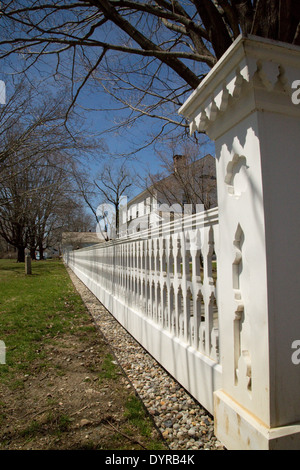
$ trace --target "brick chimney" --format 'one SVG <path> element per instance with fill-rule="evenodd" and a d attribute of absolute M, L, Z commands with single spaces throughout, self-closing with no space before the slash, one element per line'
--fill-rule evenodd
<path fill-rule="evenodd" d="M 174 173 L 176 173 L 181 169 L 179 168 L 183 168 L 186 164 L 187 159 L 185 155 L 174 155 L 173 158 L 174 169 Z"/>

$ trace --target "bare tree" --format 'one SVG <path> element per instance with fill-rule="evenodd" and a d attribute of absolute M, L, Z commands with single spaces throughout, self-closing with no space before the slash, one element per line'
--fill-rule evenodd
<path fill-rule="evenodd" d="M 91 212 L 93 219 L 98 227 L 101 227 L 100 223 L 101 221 L 100 217 L 97 211 L 97 193 L 95 185 L 92 179 L 91 180 L 91 175 L 86 172 L 88 171 L 82 170 L 78 171 L 75 167 L 73 175 L 76 186 L 75 191 L 79 198 L 83 201 L 85 205 Z M 107 235 L 103 232 L 104 239 L 107 239 Z"/>
<path fill-rule="evenodd" d="M 1 185 L 0 192 L 0 198 L 6 201 L 0 206 L 0 234 L 5 241 L 16 248 L 18 253 L 18 261 L 24 261 L 24 251 L 27 245 L 28 241 L 27 221 L 26 217 L 27 211 L 27 202 L 24 197 L 21 196 L 28 190 L 27 185 L 25 181 L 13 181 L 10 179 L 9 184 Z"/>
<path fill-rule="evenodd" d="M 79 196 L 74 195 L 74 187 L 72 191 L 63 194 L 59 201 L 56 201 L 55 211 L 52 212 L 47 222 L 43 236 L 43 245 L 42 250 L 55 247 L 60 251 L 62 240 L 62 234 L 65 232 L 88 232 L 92 229 L 94 220 L 91 214 L 87 213 L 86 209 Z M 41 255 L 40 244 L 39 246 L 39 252 Z"/>
<path fill-rule="evenodd" d="M 0 154 L 1 158 L 0 173 L 0 235 L 11 245 L 18 249 L 18 261 L 24 261 L 24 253 L 25 247 L 29 247 L 33 255 L 37 246 L 43 251 L 46 234 L 49 230 L 49 223 L 64 196 L 70 191 L 72 171 L 76 162 L 76 157 L 93 150 L 94 142 L 82 137 L 83 128 L 72 133 L 64 127 L 63 96 L 52 97 L 48 95 L 45 99 L 33 100 L 28 105 L 28 98 L 21 99 L 21 93 L 13 96 L 13 104 L 8 103 L 7 117 L 4 110 L 1 117 L 6 126 L 0 137 Z M 20 108 L 20 103 L 24 103 L 24 115 Z M 16 117 L 11 110 L 16 109 Z M 71 120 L 69 128 L 73 129 Z"/>
<path fill-rule="evenodd" d="M 90 176 L 83 172 L 76 174 L 76 180 L 78 187 L 78 192 L 94 215 L 97 226 L 105 240 L 109 240 L 115 230 L 116 237 L 118 236 L 120 221 L 120 207 L 123 197 L 129 197 L 136 178 L 134 172 L 124 163 L 110 162 L 103 165 L 92 182 Z M 114 210 L 107 210 L 109 208 Z M 108 232 L 111 232 L 109 236 Z"/>
<path fill-rule="evenodd" d="M 0 57 L 6 60 L 13 54 L 23 57 L 26 71 L 48 57 L 56 59 L 55 77 L 64 76 L 68 73 L 73 83 L 72 106 L 89 79 L 93 79 L 123 107 L 129 110 L 124 125 L 130 126 L 140 118 L 158 119 L 162 123 L 159 134 L 181 127 L 186 130 L 186 123 L 178 118 L 176 111 L 191 90 L 197 87 L 210 69 L 240 34 L 251 34 L 300 45 L 300 0 L 153 0 L 149 1 L 127 0 L 39 0 L 32 2 L 16 1 L 2 2 L 1 15 L 2 28 L 5 33 L 0 41 Z M 112 129 L 120 128 L 120 121 Z"/>
<path fill-rule="evenodd" d="M 36 259 L 35 252 L 39 251 L 39 259 L 44 259 L 44 251 L 48 248 L 59 245 L 62 232 L 67 230 L 80 231 L 90 229 L 91 225 L 91 218 L 83 208 L 78 196 L 76 197 L 72 179 L 61 162 L 55 157 L 56 165 L 51 165 L 43 160 L 39 161 L 38 165 L 26 165 L 15 160 L 16 171 L 13 176 L 9 175 L 4 181 L 0 182 L 0 236 L 8 243 L 17 249 L 19 262 L 24 262 L 24 248 L 29 248 L 32 259 Z"/>
<path fill-rule="evenodd" d="M 168 152 L 164 150 L 158 153 L 158 158 L 160 162 L 161 171 L 156 173 L 148 172 L 146 178 L 142 179 L 143 189 L 147 188 L 147 192 L 152 196 L 161 204 L 165 203 L 171 206 L 175 204 L 181 207 L 182 213 L 188 204 L 194 214 L 200 206 L 207 210 L 217 205 L 216 167 L 214 158 L 209 154 L 200 156 L 198 146 L 185 143 L 184 145 L 175 147 Z"/>
<path fill-rule="evenodd" d="M 0 107 L 0 179 L 14 176 L 18 168 L 23 170 L 28 165 L 33 166 L 43 159 L 43 165 L 47 162 L 51 165 L 57 165 L 60 161 L 64 166 L 72 164 L 82 156 L 90 155 L 97 146 L 101 145 L 100 141 L 84 135 L 86 128 L 79 116 L 74 114 L 70 115 L 68 128 L 64 127 L 66 113 L 68 106 L 66 99 L 66 89 L 56 94 L 52 93 L 50 89 L 44 90 L 43 94 L 40 89 L 30 87 L 23 81 L 16 85 L 13 93 L 6 106 Z M 52 160 L 56 154 L 58 158 L 57 163 Z M 18 167 L 14 164 L 17 155 Z"/>
<path fill-rule="evenodd" d="M 28 241 L 27 245 L 30 250 L 31 258 L 36 259 L 35 251 L 39 250 L 39 259 L 44 259 L 44 250 L 49 247 L 49 238 L 57 223 L 57 212 L 59 212 L 62 204 L 64 204 L 71 186 L 71 182 L 67 180 L 65 170 L 62 163 L 56 158 L 56 165 L 43 164 L 41 161 L 30 171 L 36 181 L 33 184 L 34 190 L 29 192 L 25 195 L 28 201 L 28 207 L 26 216 L 27 226 Z M 27 175 L 22 175 L 23 179 Z"/>

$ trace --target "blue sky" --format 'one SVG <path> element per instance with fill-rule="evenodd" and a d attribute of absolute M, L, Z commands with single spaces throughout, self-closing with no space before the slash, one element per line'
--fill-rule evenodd
<path fill-rule="evenodd" d="M 85 119 L 86 124 L 90 133 L 100 136 L 104 143 L 106 148 L 105 153 L 101 147 L 99 149 L 99 158 L 90 163 L 90 167 L 93 174 L 96 174 L 101 168 L 103 157 L 110 158 L 123 154 L 131 154 L 130 158 L 128 162 L 140 176 L 146 175 L 148 171 L 155 173 L 161 171 L 160 162 L 155 150 L 156 146 L 160 150 L 164 149 L 171 154 L 171 150 L 164 146 L 164 144 L 157 141 L 152 145 L 136 152 L 145 142 L 145 138 L 151 141 L 151 135 L 156 135 L 159 131 L 161 127 L 161 121 L 155 119 L 147 118 L 139 119 L 131 128 L 118 130 L 117 121 L 127 115 L 127 111 L 119 111 L 120 104 L 116 102 L 102 90 L 100 86 L 95 86 L 93 82 L 89 82 L 82 90 L 79 95 L 77 102 L 78 108 Z M 39 66 L 39 70 L 35 69 L 31 69 L 28 73 L 32 81 L 42 82 L 43 93 L 47 92 L 47 86 L 54 83 L 49 72 L 54 67 L 48 63 Z M 10 66 L 9 68 L 2 69 L 4 73 L 0 74 L 0 78 L 8 83 L 7 88 L 7 93 L 8 97 L 13 91 L 13 85 L 9 77 L 12 70 Z M 213 145 L 209 144 L 203 147 L 199 147 L 199 158 L 207 153 L 214 153 L 214 149 Z M 22 68 L 22 61 L 16 57 L 12 59 L 15 68 Z M 54 86 L 57 90 L 67 81 L 59 77 Z M 105 133 L 105 131 L 115 126 L 117 128 L 112 132 Z M 137 194 L 141 190 L 136 188 L 133 195 Z M 74 86 L 78 86 L 79 81 Z M 8 75 L 4 74 L 8 71 Z"/>
<path fill-rule="evenodd" d="M 80 93 L 77 101 L 81 114 L 84 115 L 89 132 L 100 135 L 106 147 L 106 153 L 99 147 L 99 161 L 95 160 L 91 166 L 92 172 L 97 172 L 103 160 L 103 155 L 110 158 L 123 154 L 132 154 L 129 162 L 140 175 L 146 174 L 149 170 L 154 173 L 160 171 L 160 162 L 154 147 L 158 147 L 160 151 L 172 152 L 164 143 L 158 140 L 152 145 L 135 154 L 136 150 L 145 144 L 145 140 L 151 140 L 151 136 L 158 134 L 161 128 L 162 122 L 152 118 L 139 119 L 132 127 L 118 131 L 117 125 L 114 132 L 106 133 L 104 132 L 117 124 L 119 118 L 125 117 L 126 112 L 117 110 L 121 106 L 104 92 L 100 85 L 89 80 Z M 147 85 L 150 77 L 155 77 L 154 84 L 161 93 L 172 96 L 172 90 L 183 86 L 183 81 L 167 67 L 160 67 L 158 62 L 150 60 L 145 70 L 145 59 L 135 56 L 122 55 L 121 53 L 110 51 L 100 65 L 99 77 L 104 80 L 104 84 L 110 86 L 111 82 L 106 69 L 110 70 L 117 75 L 124 75 L 128 80 L 133 82 L 137 79 L 141 89 L 144 90 L 143 85 Z M 43 56 L 36 65 L 28 70 L 27 74 L 32 81 L 42 82 L 43 93 L 47 93 L 47 85 L 53 83 L 58 88 L 69 82 L 72 66 L 73 55 L 71 50 L 60 55 L 60 66 L 57 70 L 57 59 L 56 54 Z M 105 25 L 96 31 L 97 38 L 109 41 L 110 34 L 113 41 L 117 40 L 121 41 L 128 40 L 127 36 L 114 27 Z M 80 85 L 86 73 L 86 65 L 84 57 L 77 53 L 74 78 L 73 82 L 75 91 Z M 2 72 L 11 72 L 17 70 L 22 70 L 24 66 L 24 60 L 21 55 L 10 56 L 1 66 L 6 68 Z M 102 52 L 101 48 L 93 48 L 88 51 L 90 63 L 93 64 Z M 209 145 L 205 147 L 199 147 L 199 158 L 207 153 L 214 153 L 213 145 Z M 203 65 L 190 61 L 188 65 L 195 68 L 195 73 L 204 73 Z M 169 105 L 168 113 L 177 120 L 177 106 Z M 141 106 L 152 103 L 151 98 L 148 94 L 142 102 Z M 56 83 L 50 77 L 56 72 Z M 117 94 L 119 81 L 114 84 Z M 154 114 L 161 111 L 154 106 Z M 0 79 L 5 80 L 5 75 L 0 75 Z M 83 109 L 94 109 L 94 111 L 87 111 Z M 136 70 L 142 70 L 140 75 Z M 164 32 L 168 37 L 169 33 Z"/>
<path fill-rule="evenodd" d="M 160 161 L 155 151 L 155 146 L 159 149 L 164 148 L 164 144 L 157 141 L 150 146 L 136 152 L 134 151 L 141 148 L 145 141 L 145 136 L 150 141 L 152 136 L 159 132 L 162 123 L 158 120 L 147 118 L 139 118 L 138 122 L 132 127 L 128 129 L 123 129 L 119 132 L 117 131 L 105 133 L 105 130 L 109 129 L 115 125 L 118 120 L 126 116 L 126 112 L 117 110 L 117 104 L 103 91 L 98 90 L 93 94 L 90 90 L 86 89 L 81 94 L 77 104 L 87 107 L 98 109 L 86 112 L 86 118 L 95 132 L 99 132 L 108 148 L 108 154 L 118 157 L 118 155 L 125 153 L 131 154 L 129 157 L 129 163 L 140 169 L 140 171 L 145 171 L 146 168 L 150 168 L 152 172 L 157 172 L 160 168 Z M 202 147 L 199 146 L 199 158 L 207 153 L 214 153 L 214 145 L 209 141 L 208 144 Z"/>

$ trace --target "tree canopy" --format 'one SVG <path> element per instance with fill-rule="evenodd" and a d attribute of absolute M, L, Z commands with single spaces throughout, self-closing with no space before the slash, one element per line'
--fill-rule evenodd
<path fill-rule="evenodd" d="M 15 55 L 22 59 L 23 71 L 42 62 L 44 66 L 47 57 L 55 77 L 69 77 L 73 82 L 71 107 L 77 99 L 83 87 L 92 79 L 94 85 L 102 88 L 118 102 L 121 109 L 129 110 L 124 121 L 126 126 L 131 126 L 140 117 L 158 118 L 162 124 L 162 130 L 168 130 L 181 126 L 186 129 L 186 123 L 177 116 L 177 110 L 191 91 L 197 87 L 210 69 L 240 34 L 251 34 L 300 45 L 300 0 L 139 0 L 37 0 L 33 2 L 26 0 L 12 0 L 1 3 L 2 37 L 0 41 L 0 58 L 7 60 Z M 17 68 L 16 61 L 12 59 L 13 66 Z M 121 126 L 119 121 L 114 128 Z"/>
<path fill-rule="evenodd" d="M 18 261 L 24 261 L 24 250 L 28 246 L 34 258 L 36 248 L 38 248 L 42 259 L 44 249 L 57 243 L 57 235 L 65 227 L 75 226 L 69 217 L 80 219 L 85 223 L 86 218 L 82 206 L 74 194 L 73 174 L 80 163 L 80 157 L 92 155 L 95 147 L 99 150 L 100 143 L 88 137 L 78 117 L 71 115 L 68 129 L 63 125 L 66 105 L 64 95 L 47 95 L 42 95 L 35 89 L 30 88 L 22 82 L 16 86 L 13 94 L 0 112 L 0 237 L 18 250 Z"/>

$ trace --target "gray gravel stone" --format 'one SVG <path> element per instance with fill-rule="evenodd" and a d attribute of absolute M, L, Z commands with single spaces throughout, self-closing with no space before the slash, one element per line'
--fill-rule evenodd
<path fill-rule="evenodd" d="M 224 448 L 214 435 L 213 417 L 198 403 L 149 355 L 115 319 L 86 287 L 74 274 L 68 267 L 67 269 L 75 287 L 81 296 L 93 318 L 113 350 L 118 361 L 132 385 L 140 397 L 170 449 L 175 450 L 224 450 Z"/>

